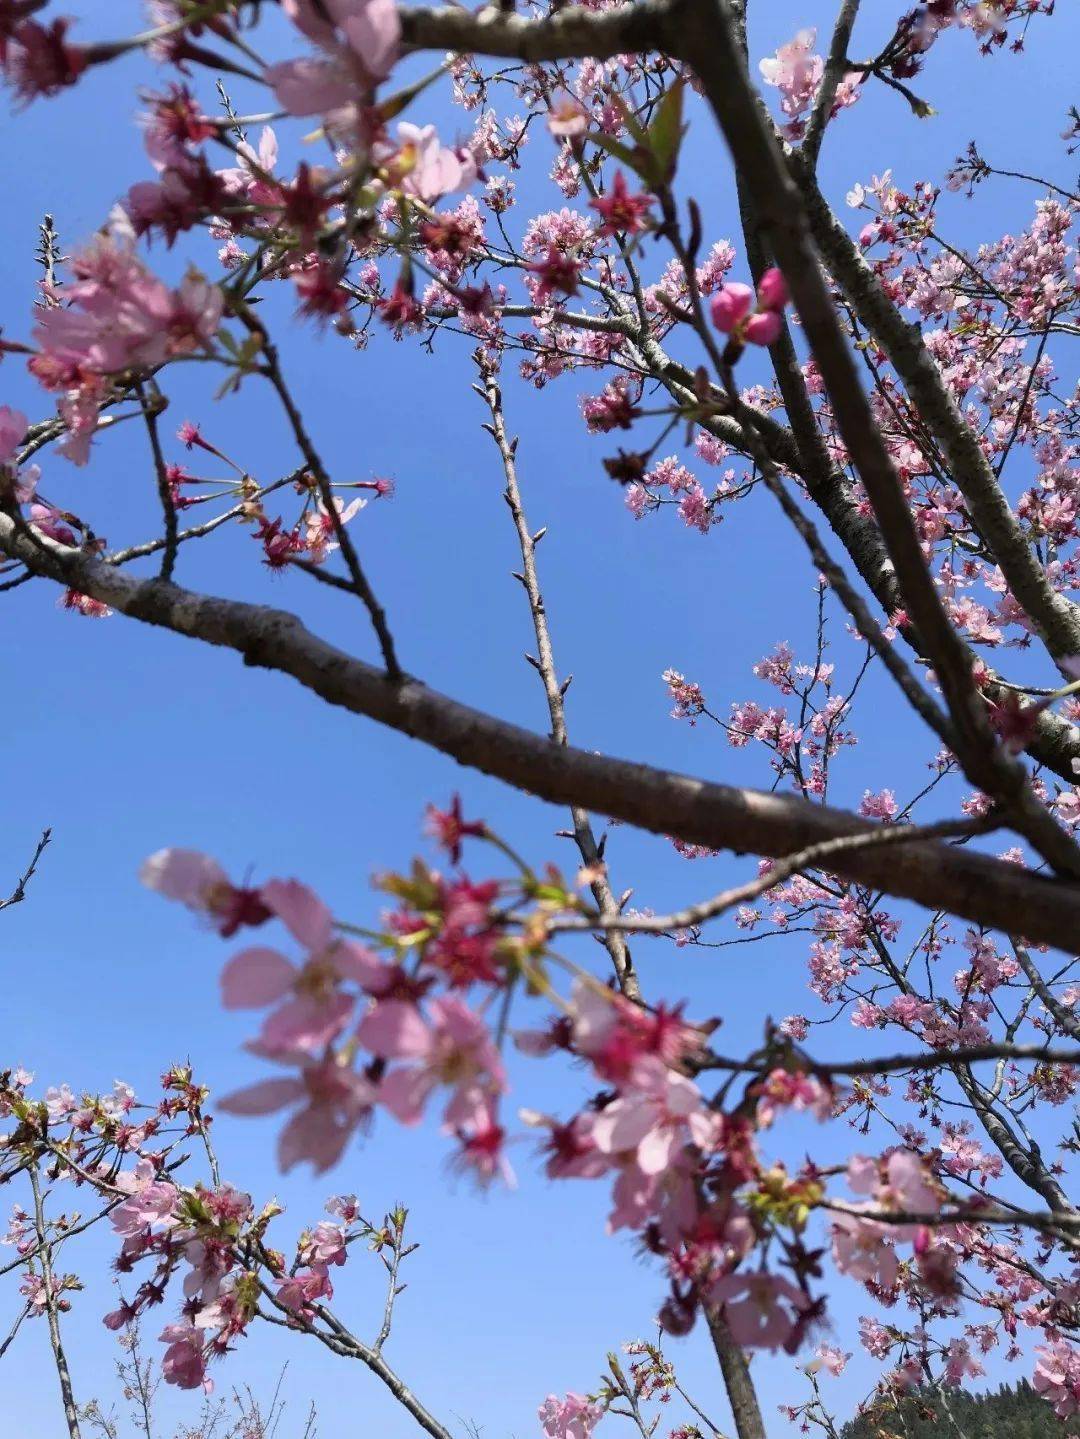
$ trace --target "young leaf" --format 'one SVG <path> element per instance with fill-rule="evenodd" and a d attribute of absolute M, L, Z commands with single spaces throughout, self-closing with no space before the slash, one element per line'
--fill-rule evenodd
<path fill-rule="evenodd" d="M 682 122 L 684 81 L 680 78 L 666 93 L 659 105 L 648 133 L 648 144 L 655 159 L 662 179 L 667 182 L 674 175 L 678 153 L 685 127 Z"/>

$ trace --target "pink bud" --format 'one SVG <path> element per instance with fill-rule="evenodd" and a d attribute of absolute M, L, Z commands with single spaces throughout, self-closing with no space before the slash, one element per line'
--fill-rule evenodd
<path fill-rule="evenodd" d="M 762 276 L 758 286 L 758 302 L 761 309 L 780 311 L 789 303 L 790 297 L 786 282 L 782 273 L 778 268 L 774 267 L 767 270 Z"/>
<path fill-rule="evenodd" d="M 746 340 L 750 343 L 763 346 L 772 345 L 779 337 L 782 327 L 782 316 L 774 310 L 766 310 L 754 314 L 747 320 L 744 332 Z"/>
<path fill-rule="evenodd" d="M 737 283 L 730 283 L 724 285 L 711 301 L 711 313 L 713 322 L 720 331 L 729 334 L 734 331 L 750 310 L 753 302 L 753 292 L 748 285 Z"/>

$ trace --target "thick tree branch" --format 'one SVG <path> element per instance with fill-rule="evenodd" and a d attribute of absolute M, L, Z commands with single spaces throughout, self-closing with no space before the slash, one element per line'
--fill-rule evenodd
<path fill-rule="evenodd" d="M 733 1415 L 738 1439 L 766 1439 L 766 1432 L 760 1407 L 744 1350 L 734 1339 L 721 1309 L 707 1308 L 706 1316 L 710 1334 L 721 1369 Z"/>
<path fill-rule="evenodd" d="M 409 735 L 465 764 L 556 804 L 573 804 L 688 843 L 779 857 L 840 836 L 879 833 L 879 827 L 854 815 L 789 797 L 720 785 L 655 768 L 563 746 L 452 700 L 412 680 L 392 684 L 381 670 L 349 656 L 311 634 L 294 615 L 264 607 L 206 596 L 155 580 L 141 580 L 93 558 L 44 538 L 33 544 L 8 515 L 0 513 L 0 549 L 46 577 L 89 594 L 130 617 L 240 653 L 248 664 L 288 674 L 323 699 Z M 1080 935 L 1080 886 L 1032 874 L 1016 865 L 936 842 L 882 849 L 871 847 L 842 853 L 830 864 L 835 873 L 855 882 L 1007 932 L 1023 928 L 1028 939 L 1075 951 Z"/>
<path fill-rule="evenodd" d="M 1061 1003 L 1044 980 L 1030 953 L 1024 944 L 1014 938 L 1011 942 L 1015 957 L 1034 991 L 1062 1031 L 1074 1038 L 1080 1039 L 1080 1019 L 1066 1006 Z"/>
<path fill-rule="evenodd" d="M 445 50 L 537 62 L 586 57 L 604 58 L 662 47 L 665 28 L 681 10 L 680 0 L 636 0 L 630 4 L 599 12 L 577 4 L 533 21 L 491 6 L 476 13 L 450 6 L 399 9 L 404 44 L 409 48 Z"/>

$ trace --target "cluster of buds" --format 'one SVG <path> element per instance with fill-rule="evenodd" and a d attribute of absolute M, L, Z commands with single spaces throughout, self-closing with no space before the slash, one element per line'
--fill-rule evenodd
<path fill-rule="evenodd" d="M 756 295 L 750 286 L 735 282 L 725 284 L 713 297 L 710 304 L 711 316 L 716 328 L 730 337 L 725 358 L 730 363 L 737 359 L 747 343 L 768 347 L 778 339 L 783 325 L 782 314 L 790 298 L 785 280 L 779 268 L 770 268 L 761 276 Z"/>

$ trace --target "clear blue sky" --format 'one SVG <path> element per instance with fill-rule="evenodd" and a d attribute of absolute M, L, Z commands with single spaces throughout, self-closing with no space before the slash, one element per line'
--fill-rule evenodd
<path fill-rule="evenodd" d="M 312 879 L 339 913 L 364 921 L 379 904 L 367 885 L 372 869 L 405 864 L 418 844 L 422 806 L 455 790 L 533 858 L 573 859 L 553 834 L 565 817 L 353 716 L 327 708 L 287 680 L 119 618 L 93 624 L 58 612 L 53 590 L 33 584 L 4 597 L 0 646 L 9 735 L 0 832 L 0 888 L 17 874 L 44 824 L 56 835 L 27 903 L 0 918 L 0 944 L 10 992 L 2 1059 L 35 1069 L 39 1082 L 100 1089 L 120 1076 L 151 1097 L 159 1070 L 186 1055 L 217 1093 L 254 1078 L 256 1063 L 239 1051 L 248 1020 L 220 1012 L 215 977 L 228 950 L 136 884 L 139 861 L 163 843 L 206 848 L 233 870 Z M 531 524 L 550 526 L 539 556 L 561 673 L 574 672 L 568 719 L 575 742 L 727 780 L 768 783 L 764 761 L 730 749 L 713 730 L 674 724 L 660 674 L 671 665 L 702 683 L 718 710 L 745 696 L 772 702 L 749 668 L 780 639 L 810 657 L 813 575 L 762 495 L 704 538 L 668 517 L 635 525 L 599 468 L 604 445 L 584 438 L 576 407 L 584 383 L 565 379 L 538 395 L 507 379 L 508 423 L 521 434 L 521 478 Z M 445 1175 L 441 1141 L 384 1124 L 325 1181 L 277 1175 L 271 1155 L 275 1122 L 220 1122 L 224 1172 L 261 1201 L 276 1193 L 288 1207 L 283 1234 L 318 1218 L 326 1194 L 355 1190 L 372 1212 L 405 1199 L 419 1250 L 401 1306 L 391 1357 L 439 1416 L 475 1420 L 489 1439 L 536 1434 L 535 1407 L 548 1391 L 592 1388 L 606 1350 L 646 1332 L 663 1283 L 623 1242 L 604 1239 L 605 1186 L 544 1183 L 524 1143 L 514 1153 L 520 1188 L 479 1197 Z M 367 355 L 283 319 L 284 359 L 312 429 L 337 476 L 393 475 L 398 497 L 363 514 L 353 532 L 393 622 L 406 668 L 456 696 L 540 729 L 546 716 L 536 675 L 519 656 L 533 644 L 495 454 L 481 433 L 464 343 L 445 338 L 432 356 L 380 335 Z M 1061 142 L 1080 17 L 1066 5 L 1055 19 L 1032 24 L 1026 56 L 980 60 L 968 35 L 945 39 L 920 86 L 941 114 L 920 124 L 894 94 L 871 93 L 830 131 L 822 170 L 833 197 L 891 164 L 901 181 L 938 177 L 974 135 L 995 164 L 1069 176 Z M 3 120 L 10 191 L 0 241 L 1 324 L 12 339 L 27 331 L 37 221 L 50 209 L 69 247 L 99 225 L 112 201 L 147 169 L 133 124 L 138 61 L 96 73 L 69 94 Z M 754 1040 L 765 1018 L 812 1006 L 799 940 L 719 953 L 638 948 L 646 988 L 723 1017 L 728 1048 Z M 410 1434 L 412 1425 L 367 1375 L 301 1341 L 273 1334 L 252 1340 L 216 1377 L 267 1389 L 284 1358 L 293 1421 L 316 1397 L 322 1435 Z M 268 578 L 250 539 L 232 532 L 184 551 L 178 578 L 193 586 L 299 606 L 313 629 L 371 656 L 365 615 L 299 577 Z M 46 492 L 109 522 L 112 542 L 144 537 L 157 513 L 141 434 L 133 426 L 103 443 L 85 472 L 44 456 Z M 686 864 L 662 841 L 617 831 L 607 852 L 615 884 L 658 910 L 703 895 L 748 869 L 724 859 Z M 189 415 L 263 480 L 292 468 L 296 458 L 281 423 L 255 388 L 217 407 L 178 384 L 168 428 Z M 916 788 L 934 747 L 893 713 L 892 693 L 872 686 L 879 721 L 840 766 L 833 802 L 856 802 L 864 787 Z M 111 1302 L 104 1276 L 112 1244 L 102 1235 L 84 1244 L 79 1269 L 88 1283 L 66 1323 L 78 1398 L 111 1398 L 114 1342 L 99 1322 Z M 63 1428 L 42 1325 L 28 1325 L 0 1371 L 0 1407 L 21 1439 L 59 1439 Z M 966 243 L 1027 224 L 1034 194 L 1005 182 L 944 206 L 953 239 Z M 697 112 L 683 166 L 696 176 L 713 237 L 739 238 L 729 178 L 706 118 Z M 802 24 L 829 25 L 831 4 L 759 3 L 753 50 L 760 59 Z M 377 1327 L 378 1273 L 358 1256 L 339 1287 L 340 1308 L 366 1333 Z M 723 1412 L 719 1379 L 700 1333 L 672 1352 L 705 1409 Z M 567 1111 L 579 1094 L 575 1081 L 516 1068 L 520 1100 Z M 789 1359 L 755 1361 L 766 1410 L 802 1394 Z M 82 3 L 86 32 L 121 33 L 138 19 L 134 3 Z M 42 400 L 10 357 L 0 372 L 0 399 L 42 415 Z M 854 1319 L 869 1303 L 841 1280 L 835 1306 L 841 1343 L 855 1349 Z M 872 1366 L 858 1358 L 834 1390 L 843 1414 L 872 1383 Z M 563 203 L 542 180 L 547 154 L 519 190 L 534 209 Z M 899 6 L 873 4 L 856 48 L 867 51 Z M 836 624 L 835 660 L 850 673 L 853 657 Z M 862 1035 L 832 1031 L 839 1052 L 857 1052 Z M 178 1423 L 195 1401 L 170 1393 L 167 1407 Z M 296 135 L 281 127 L 286 164 L 297 158 Z M 442 100 L 426 111 L 458 123 Z"/>

